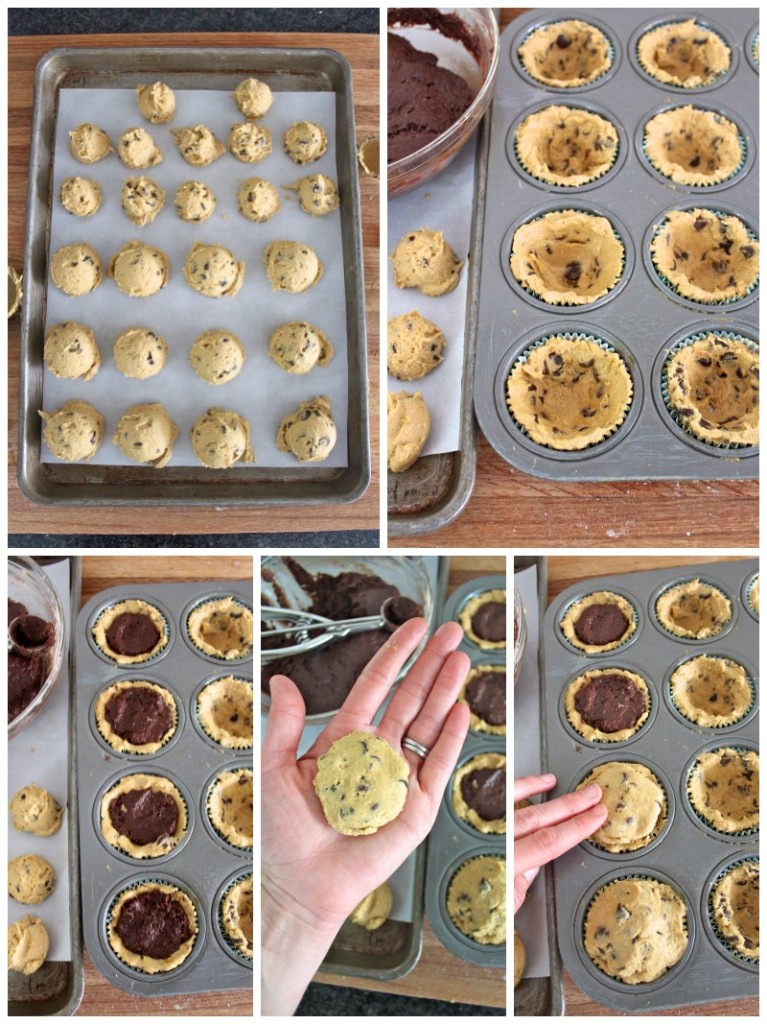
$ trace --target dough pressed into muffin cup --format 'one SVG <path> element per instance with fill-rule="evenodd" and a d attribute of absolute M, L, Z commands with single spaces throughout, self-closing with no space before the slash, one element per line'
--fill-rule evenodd
<path fill-rule="evenodd" d="M 212 658 L 228 661 L 242 660 L 251 656 L 253 645 L 253 617 L 252 612 L 241 599 L 233 596 L 225 596 L 203 601 L 189 611 L 186 624 L 187 633 L 194 646 Z"/>
<path fill-rule="evenodd" d="M 489 834 L 505 834 L 507 829 L 505 812 L 502 817 L 486 818 L 473 806 L 467 801 L 463 789 L 463 783 L 477 773 L 483 771 L 491 773 L 485 781 L 489 781 L 500 773 L 506 774 L 506 757 L 502 754 L 491 751 L 473 756 L 456 770 L 453 777 L 451 792 L 452 806 L 458 817 L 467 822 L 479 832 Z"/>
<path fill-rule="evenodd" d="M 229 675 L 212 680 L 199 692 L 196 702 L 197 719 L 204 733 L 221 746 L 228 749 L 249 749 L 253 747 L 253 684 L 251 680 Z"/>
<path fill-rule="evenodd" d="M 224 893 L 219 904 L 219 923 L 221 932 L 229 946 L 240 956 L 247 960 L 253 960 L 253 940 L 254 922 L 253 899 L 253 875 L 248 876 L 234 881 Z"/>
<path fill-rule="evenodd" d="M 608 816 L 604 824 L 587 838 L 588 842 L 610 853 L 628 852 L 645 848 L 658 837 L 666 824 L 668 813 L 668 800 L 663 784 L 649 768 L 639 763 L 614 761 L 598 765 L 577 784 L 576 791 L 593 784 L 599 785 L 602 790 L 601 803 L 608 809 Z"/>
<path fill-rule="evenodd" d="M 759 754 L 751 750 L 725 746 L 700 754 L 687 777 L 687 795 L 693 811 L 703 822 L 716 831 L 731 835 L 752 833 L 759 828 Z"/>
<path fill-rule="evenodd" d="M 650 692 L 644 679 L 636 673 L 619 667 L 606 666 L 587 671 L 581 674 L 569 684 L 565 693 L 565 708 L 568 720 L 574 729 L 587 740 L 611 743 L 624 741 L 640 730 L 649 717 L 651 706 Z M 633 723 L 624 728 L 609 732 L 587 721 L 578 710 L 576 702 L 577 695 L 596 681 L 614 676 L 627 679 L 644 698 L 645 707 Z"/>
<path fill-rule="evenodd" d="M 716 935 L 732 953 L 749 960 L 758 962 L 760 957 L 759 930 L 759 883 L 760 865 L 758 860 L 742 860 L 726 869 L 713 886 L 709 895 L 709 917 Z"/>
<path fill-rule="evenodd" d="M 113 952 L 122 962 L 135 969 L 148 974 L 166 973 L 181 965 L 191 955 L 199 934 L 199 927 L 196 907 L 190 897 L 175 885 L 152 881 L 136 883 L 118 894 L 108 912 L 107 937 L 109 945 Z M 121 914 L 132 912 L 131 901 L 141 897 L 155 899 L 154 894 L 169 907 L 179 907 L 186 918 L 189 937 L 180 942 L 176 949 L 165 957 L 156 957 L 131 950 L 124 942 L 117 930 L 120 926 Z M 158 933 L 157 937 L 161 938 L 162 929 L 170 923 L 168 912 L 155 912 L 152 931 Z M 178 911 L 173 909 L 173 915 L 177 917 Z"/>
<path fill-rule="evenodd" d="M 587 85 L 601 77 L 611 68 L 614 56 L 611 44 L 602 31 L 585 21 L 578 19 L 568 19 L 548 23 L 533 30 L 519 47 L 518 56 L 525 71 L 536 81 L 548 86 L 566 89 L 578 88 Z"/>
<path fill-rule="evenodd" d="M 470 729 L 474 731 L 494 735 L 506 735 L 506 713 L 505 691 L 507 675 L 505 665 L 477 664 L 472 667 L 465 681 L 457 699 L 469 705 L 471 713 L 470 722 Z M 469 697 L 469 692 L 473 683 L 486 674 L 497 679 L 497 691 L 499 695 L 503 695 L 503 722 L 491 722 L 482 716 L 482 709 L 473 707 Z M 488 714 L 487 709 L 483 713 Z"/>
<path fill-rule="evenodd" d="M 500 945 L 506 943 L 506 858 L 491 856 L 477 856 L 464 861 L 454 873 L 448 884 L 446 902 L 448 915 L 454 926 L 470 939 L 482 945 Z"/>
<path fill-rule="evenodd" d="M 752 682 L 746 669 L 734 660 L 718 656 L 699 655 L 684 662 L 675 669 L 669 680 L 670 695 L 675 707 L 685 718 L 705 728 L 724 727 L 738 722 L 748 713 L 754 698 Z"/>
<path fill-rule="evenodd" d="M 623 596 L 610 591 L 597 591 L 589 594 L 571 603 L 568 607 L 560 623 L 560 628 L 567 641 L 578 649 L 590 654 L 603 653 L 614 650 L 627 642 L 637 629 L 637 613 L 631 603 Z M 597 643 L 580 637 L 576 629 L 576 625 L 583 614 L 591 607 L 603 608 L 610 606 L 618 609 L 627 622 L 621 634 L 603 643 Z"/>
<path fill-rule="evenodd" d="M 101 830 L 104 839 L 109 845 L 135 859 L 147 859 L 165 856 L 178 845 L 186 832 L 188 823 L 188 812 L 186 802 L 176 785 L 164 776 L 140 773 L 133 773 L 123 777 L 103 795 L 101 802 L 100 815 Z M 113 801 L 144 790 L 171 798 L 176 806 L 177 820 L 173 834 L 162 834 L 144 844 L 135 842 L 131 837 L 119 831 L 111 819 L 110 810 Z"/>
<path fill-rule="evenodd" d="M 729 70 L 731 63 L 730 49 L 717 33 L 698 24 L 693 17 L 687 20 L 665 23 L 648 30 L 638 40 L 636 54 L 638 62 L 648 75 L 662 83 L 686 89 L 699 88 L 710 84 Z"/>
<path fill-rule="evenodd" d="M 587 109 L 561 105 L 552 105 L 527 116 L 518 127 L 515 136 L 515 149 L 518 160 L 527 173 L 545 183 L 562 186 L 577 187 L 602 177 L 612 168 L 618 155 L 619 141 L 615 126 L 603 117 Z"/>
<path fill-rule="evenodd" d="M 484 606 L 496 604 L 506 606 L 506 589 L 499 588 L 480 592 L 473 596 L 464 604 L 459 614 L 459 621 L 467 637 L 473 643 L 484 650 L 496 650 L 505 649 L 506 645 L 505 632 L 502 639 L 495 640 L 481 635 L 475 622 L 475 617 Z"/>
<path fill-rule="evenodd" d="M 237 768 L 219 773 L 210 787 L 206 803 L 206 808 L 210 824 L 221 839 L 228 845 L 239 850 L 253 849 L 253 771 L 249 768 Z"/>
<path fill-rule="evenodd" d="M 697 578 L 671 586 L 660 594 L 655 603 L 655 611 L 658 621 L 663 628 L 674 636 L 698 640 L 705 639 L 718 635 L 730 622 L 732 615 L 732 604 L 725 594 L 716 587 Z"/>
<path fill-rule="evenodd" d="M 170 637 L 169 625 L 165 616 L 156 606 L 140 599 L 127 599 L 115 603 L 104 609 L 99 615 L 92 628 L 92 635 L 99 650 L 118 665 L 131 665 L 143 663 L 155 658 L 168 644 Z M 112 649 L 107 638 L 107 632 L 116 619 L 123 614 L 146 616 L 150 619 L 159 635 L 153 647 L 148 651 L 134 655 L 120 653 Z"/>
<path fill-rule="evenodd" d="M 96 725 L 100 734 L 113 749 L 120 753 L 141 754 L 154 754 L 168 743 L 175 733 L 178 726 L 178 710 L 175 698 L 168 690 L 158 684 L 149 681 L 132 679 L 120 681 L 106 688 L 100 693 L 94 709 Z M 131 691 L 135 692 L 142 689 L 149 690 L 169 708 L 171 715 L 171 725 L 161 738 L 143 743 L 136 743 L 115 731 L 107 716 L 107 708 L 112 698 Z"/>
<path fill-rule="evenodd" d="M 695 187 L 715 185 L 728 180 L 735 175 L 742 166 L 745 158 L 745 142 L 737 125 L 719 112 L 686 105 L 657 113 L 644 125 L 643 142 L 644 153 L 651 165 L 667 178 L 677 183 Z"/>

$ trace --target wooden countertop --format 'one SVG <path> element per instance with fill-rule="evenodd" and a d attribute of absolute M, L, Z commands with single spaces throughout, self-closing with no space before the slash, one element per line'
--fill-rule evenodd
<path fill-rule="evenodd" d="M 577 581 L 597 576 L 626 572 L 651 570 L 655 568 L 707 562 L 734 560 L 732 556 L 710 556 L 700 554 L 693 556 L 629 556 L 625 557 L 603 556 L 548 557 L 548 597 L 549 603 L 561 592 Z M 735 999 L 663 1011 L 654 1011 L 652 1016 L 758 1016 L 758 996 Z M 568 973 L 564 970 L 565 988 L 565 1014 L 572 1016 L 582 1016 L 615 1015 L 615 1011 L 593 1001 L 581 991 Z"/>
<path fill-rule="evenodd" d="M 368 340 L 372 482 L 364 497 L 351 504 L 313 507 L 310 515 L 299 505 L 267 510 L 199 508 L 54 507 L 32 504 L 21 494 L 16 479 L 18 391 L 20 324 L 18 316 L 9 322 L 8 391 L 9 498 L 8 532 L 57 534 L 83 532 L 93 534 L 224 533 L 377 529 L 379 522 L 379 403 L 378 399 L 379 309 L 379 180 L 361 174 L 360 179 L 367 328 Z M 10 37 L 9 41 L 9 140 L 9 264 L 21 272 L 23 264 L 26 198 L 35 65 L 42 55 L 56 47 L 194 46 L 261 46 L 326 47 L 342 52 L 352 67 L 357 141 L 379 133 L 379 36 L 364 35 L 295 33 L 160 33 L 156 34 Z"/>
<path fill-rule="evenodd" d="M 130 556 L 82 557 L 82 606 L 99 591 L 118 584 L 131 583 L 168 583 L 218 579 L 253 580 L 253 563 L 251 557 L 203 556 Z M 84 956 L 85 995 L 75 1015 L 106 1017 L 158 1015 L 209 1016 L 216 1015 L 250 1017 L 253 1012 L 253 992 L 248 990 L 152 997 L 132 995 L 110 984 L 94 966 L 86 952 Z"/>
<path fill-rule="evenodd" d="M 426 918 L 424 918 L 423 948 L 420 960 L 412 972 L 397 981 L 383 982 L 331 974 L 317 974 L 313 980 L 317 982 L 395 994 L 497 1007 L 505 1007 L 506 971 L 498 969 L 480 967 L 463 961 L 448 951 L 433 932 Z M 478 576 L 505 572 L 505 558 L 501 556 L 451 557 L 448 588 L 450 592 L 467 581 Z"/>

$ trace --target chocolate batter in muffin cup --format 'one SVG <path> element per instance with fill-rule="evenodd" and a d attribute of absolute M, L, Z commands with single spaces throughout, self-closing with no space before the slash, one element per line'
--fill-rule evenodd
<path fill-rule="evenodd" d="M 213 662 L 236 662 L 251 658 L 253 651 L 253 611 L 239 596 L 228 594 L 208 596 L 194 602 L 183 612 L 184 637 L 188 645 L 199 655 Z"/>
<path fill-rule="evenodd" d="M 613 589 L 609 590 L 592 591 L 567 603 L 558 614 L 559 629 L 557 635 L 561 642 L 567 647 L 585 655 L 599 655 L 617 650 L 635 639 L 641 627 L 639 612 L 634 600 L 626 593 Z"/>
<path fill-rule="evenodd" d="M 680 658 L 669 670 L 664 681 L 664 688 L 668 703 L 682 721 L 700 728 L 722 730 L 738 725 L 755 710 L 756 688 L 754 672 L 739 660 L 713 652 Z"/>
<path fill-rule="evenodd" d="M 485 751 L 465 758 L 454 773 L 450 787 L 450 807 L 455 817 L 464 827 L 468 826 L 473 831 L 489 835 L 504 835 L 506 831 L 506 755 L 496 751 Z"/>
<path fill-rule="evenodd" d="M 203 789 L 203 816 L 209 833 L 229 850 L 248 857 L 252 856 L 253 844 L 253 768 L 233 764 L 217 770 Z"/>
<path fill-rule="evenodd" d="M 758 972 L 759 958 L 759 873 L 760 865 L 758 853 L 745 856 L 736 854 L 717 867 L 704 885 L 702 903 L 704 925 L 711 939 L 730 958 L 742 965 Z"/>
<path fill-rule="evenodd" d="M 717 86 L 731 73 L 735 65 L 735 51 L 727 41 L 724 31 L 714 27 L 710 21 L 696 16 L 687 19 L 681 18 L 654 20 L 642 26 L 635 32 L 629 45 L 629 51 L 632 62 L 643 78 L 654 84 L 681 91 L 699 91 Z"/>
<path fill-rule="evenodd" d="M 96 833 L 111 852 L 117 852 L 123 859 L 136 860 L 165 858 L 182 848 L 191 832 L 192 824 L 190 817 L 191 801 L 180 783 L 165 772 L 126 772 L 107 783 L 94 805 L 94 825 Z"/>
<path fill-rule="evenodd" d="M 635 670 L 608 664 L 580 673 L 566 685 L 560 710 L 561 718 L 581 740 L 594 744 L 624 742 L 634 736 L 648 723 L 655 708 L 655 691 L 645 678 Z"/>
<path fill-rule="evenodd" d="M 167 652 L 172 642 L 171 617 L 155 600 L 149 601 L 137 596 L 108 604 L 95 611 L 89 624 L 88 634 L 91 645 L 103 659 L 118 665 L 144 665 L 157 660 Z"/>
<path fill-rule="evenodd" d="M 528 80 L 551 89 L 570 90 L 581 89 L 601 84 L 614 68 L 617 62 L 616 43 L 606 28 L 590 17 L 588 21 L 576 18 L 550 20 L 527 29 L 522 38 L 516 37 L 512 47 L 516 69 Z"/>
<path fill-rule="evenodd" d="M 482 663 L 473 663 L 457 699 L 467 704 L 471 710 L 470 729 L 474 732 L 485 736 L 496 735 L 506 735 L 506 700 L 507 672 L 505 664 Z"/>
<path fill-rule="evenodd" d="M 721 588 L 700 577 L 683 579 L 668 584 L 655 591 L 650 600 L 651 617 L 654 623 L 664 634 L 690 642 L 709 642 L 723 635 L 731 629 L 736 613 L 736 606 Z"/>
<path fill-rule="evenodd" d="M 467 597 L 459 612 L 458 619 L 464 630 L 465 637 L 472 645 L 486 651 L 506 649 L 506 588 L 495 589 L 475 592 Z"/>
<path fill-rule="evenodd" d="M 206 740 L 219 748 L 235 750 L 249 750 L 253 748 L 253 680 L 243 676 L 219 674 L 202 682 L 193 695 L 192 706 L 195 711 L 195 725 Z"/>
<path fill-rule="evenodd" d="M 704 746 L 689 760 L 682 774 L 685 809 L 695 822 L 708 833 L 736 841 L 759 833 L 759 756 L 756 745 L 740 740 L 729 746 L 718 740 Z"/>
<path fill-rule="evenodd" d="M 183 726 L 183 706 L 166 683 L 147 678 L 132 677 L 118 680 L 104 687 L 94 698 L 90 719 L 93 732 L 110 750 L 139 758 L 165 750 L 175 739 Z"/>
<path fill-rule="evenodd" d="M 664 105 L 653 111 L 637 128 L 636 137 L 637 151 L 646 159 L 648 168 L 663 182 L 671 181 L 686 188 L 710 191 L 729 186 L 733 179 L 753 163 L 753 153 L 746 140 L 754 137 L 750 130 L 742 124 L 742 117 L 718 107 L 714 109 L 697 104 L 688 104 L 670 108 Z"/>
<path fill-rule="evenodd" d="M 240 873 L 229 879 L 216 894 L 212 906 L 217 939 L 227 953 L 239 963 L 253 964 L 253 872 L 244 873 Z"/>

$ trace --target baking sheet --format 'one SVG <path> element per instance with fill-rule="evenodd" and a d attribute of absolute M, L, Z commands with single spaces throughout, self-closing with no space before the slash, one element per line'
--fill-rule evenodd
<path fill-rule="evenodd" d="M 99 252 L 105 273 L 110 258 L 132 238 L 159 246 L 167 255 L 172 269 L 167 287 L 145 300 L 126 296 L 107 277 L 90 296 L 67 296 L 49 281 L 46 327 L 68 319 L 92 326 L 101 350 L 102 366 L 91 382 L 60 380 L 45 370 L 43 384 L 43 407 L 54 410 L 70 398 L 91 402 L 105 417 L 104 442 L 89 464 L 135 467 L 110 440 L 120 417 L 132 403 L 161 401 L 180 430 L 170 466 L 199 466 L 188 435 L 194 419 L 211 406 L 231 408 L 248 418 L 258 466 L 303 468 L 291 454 L 277 452 L 276 435 L 283 416 L 319 393 L 329 396 L 339 439 L 323 467 L 347 466 L 347 332 L 341 228 L 339 212 L 317 219 L 301 211 L 294 194 L 280 188 L 309 173 L 327 173 L 337 180 L 335 92 L 275 92 L 275 103 L 261 123 L 272 131 L 273 152 L 258 164 L 243 164 L 227 152 L 208 167 L 194 168 L 182 159 L 170 130 L 205 122 L 225 144 L 231 124 L 244 121 L 227 90 L 176 90 L 177 110 L 171 125 L 149 125 L 138 113 L 133 89 L 63 89 L 59 93 L 50 253 L 67 244 L 86 240 Z M 105 129 L 114 143 L 122 132 L 139 124 L 148 130 L 163 153 L 163 163 L 143 171 L 130 171 L 112 154 L 95 165 L 80 164 L 69 152 L 68 131 L 87 120 Z M 268 355 L 268 339 L 276 325 L 293 320 L 307 320 L 322 329 L 332 341 L 336 352 L 328 368 L 316 367 L 306 375 L 291 375 L 279 369 Z M 187 253 L 196 241 L 226 245 L 246 266 L 244 284 L 236 297 L 213 299 L 198 294 L 187 285 L 182 272 Z M 302 294 L 273 292 L 262 263 L 263 250 L 270 242 L 282 239 L 304 241 L 315 248 L 325 270 L 319 282 Z M 189 348 L 200 332 L 221 327 L 237 333 L 247 353 L 243 369 L 235 379 L 215 388 L 197 377 L 188 361 Z M 170 349 L 165 369 L 144 382 L 124 377 L 113 364 L 112 341 L 124 328 L 146 326 L 164 335 Z M 153 223 L 139 229 L 121 211 L 119 194 L 126 177 L 144 174 L 166 189 L 165 206 Z M 328 152 L 316 162 L 302 166 L 294 164 L 282 150 L 283 132 L 298 119 L 316 120 L 329 136 Z M 241 182 L 252 176 L 264 177 L 278 187 L 283 209 L 266 224 L 252 223 L 240 215 L 236 196 Z M 98 180 L 105 196 L 101 208 L 91 219 L 68 215 L 57 200 L 61 182 L 74 173 Z M 189 224 L 178 219 L 174 203 L 175 191 L 184 180 L 202 180 L 211 186 L 219 202 L 213 216 L 201 224 Z M 57 462 L 44 444 L 41 453 L 42 462 Z"/>

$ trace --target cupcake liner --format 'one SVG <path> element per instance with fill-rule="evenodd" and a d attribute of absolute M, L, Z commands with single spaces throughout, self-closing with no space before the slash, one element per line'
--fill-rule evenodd
<path fill-rule="evenodd" d="M 559 93 L 566 94 L 595 86 L 602 83 L 615 70 L 617 52 L 613 39 L 608 30 L 603 26 L 590 17 L 579 17 L 575 11 L 570 17 L 561 17 L 541 22 L 529 27 L 521 39 L 516 39 L 513 49 L 516 65 L 521 74 L 530 82 L 539 88 L 543 87 Z M 580 20 L 585 22 L 590 26 L 599 30 L 607 40 L 608 54 L 608 65 L 600 75 L 584 84 L 572 86 L 561 86 L 549 84 L 534 76 L 530 72 L 525 66 L 518 52 L 537 31 L 564 23 L 572 20 Z"/>
<path fill-rule="evenodd" d="M 523 113 L 512 126 L 510 134 L 511 148 L 519 170 L 531 181 L 542 187 L 568 193 L 583 190 L 595 183 L 602 184 L 611 176 L 621 163 L 624 153 L 624 146 L 621 131 L 613 118 L 602 112 L 577 103 L 566 103 L 563 98 L 562 103 L 548 103 Z M 599 173 L 576 185 L 572 185 L 567 182 L 554 181 L 536 174 L 528 168 L 520 156 L 518 144 L 518 131 L 524 121 L 529 117 L 542 112 L 552 106 L 563 106 L 602 118 L 604 120 L 609 120 L 616 133 L 617 141 L 610 163 L 605 165 Z"/>
<path fill-rule="evenodd" d="M 94 648 L 100 655 L 119 668 L 128 669 L 137 669 L 153 663 L 165 655 L 171 644 L 171 631 L 170 624 L 167 614 L 156 602 L 146 600 L 141 597 L 122 597 L 102 607 L 89 625 L 89 640 Z M 141 660 L 124 665 L 118 662 L 108 648 L 100 646 L 96 640 L 93 632 L 104 616 L 116 606 L 130 600 L 139 600 L 150 606 L 161 617 L 163 624 L 163 630 L 162 635 L 165 639 L 165 643 L 153 655 L 141 656 Z"/>
<path fill-rule="evenodd" d="M 669 636 L 677 642 L 689 644 L 703 643 L 715 640 L 723 636 L 729 629 L 733 621 L 735 604 L 732 598 L 719 586 L 700 576 L 686 578 L 681 578 L 674 580 L 653 595 L 652 602 L 652 614 L 656 625 L 664 635 Z M 657 604 L 661 597 L 671 590 L 692 582 L 697 579 L 703 585 L 723 595 L 729 601 L 731 611 L 729 619 L 723 623 L 716 633 L 706 637 L 700 638 L 682 636 L 669 630 L 661 621 L 657 613 Z"/>
<path fill-rule="evenodd" d="M 741 154 L 740 160 L 736 167 L 725 176 L 720 176 L 706 182 L 698 183 L 694 185 L 684 184 L 676 181 L 672 175 L 665 172 L 654 162 L 648 150 L 646 126 L 660 112 L 672 112 L 680 107 L 663 108 L 651 114 L 638 130 L 637 137 L 640 141 L 642 153 L 649 166 L 659 174 L 663 180 L 669 182 L 678 187 L 704 191 L 726 183 L 731 183 L 743 170 L 749 157 L 749 152 L 746 140 L 740 125 L 735 117 L 721 113 L 737 128 L 737 136 Z M 716 114 L 720 112 L 690 104 L 696 109 Z"/>
<path fill-rule="evenodd" d="M 111 682 L 101 689 L 94 699 L 91 718 L 93 728 L 111 751 L 124 756 L 141 759 L 156 756 L 176 737 L 181 725 L 181 720 L 178 701 L 175 695 L 163 684 L 146 679 L 137 679 L 122 679 Z M 172 697 L 172 708 L 173 722 L 171 730 L 165 735 L 158 750 L 151 752 L 142 752 L 137 750 L 127 751 L 119 751 L 112 744 L 102 727 L 103 723 L 99 720 L 95 710 L 99 699 L 104 691 L 118 684 L 133 684 L 139 686 L 147 686 L 153 689 L 160 688 L 166 691 Z"/>
<path fill-rule="evenodd" d="M 250 659 L 253 655 L 253 643 L 251 643 L 249 650 L 241 656 L 236 658 L 227 658 L 221 654 L 212 654 L 201 647 L 194 638 L 189 627 L 189 621 L 194 612 L 206 604 L 213 604 L 218 601 L 229 599 L 237 606 L 247 611 L 252 615 L 252 608 L 241 598 L 235 594 L 209 594 L 196 601 L 184 611 L 184 636 L 188 643 L 195 652 L 215 663 L 228 664 L 236 664 Z"/>
<path fill-rule="evenodd" d="M 632 55 L 636 64 L 650 81 L 657 85 L 685 93 L 693 93 L 706 89 L 710 89 L 721 83 L 725 78 L 732 74 L 735 64 L 736 51 L 723 34 L 705 19 L 691 12 L 689 16 L 694 18 L 697 24 L 704 30 L 716 36 L 727 49 L 730 55 L 730 61 L 727 68 L 702 84 L 694 86 L 661 81 L 653 73 L 643 62 L 640 55 L 639 43 L 644 36 L 650 32 L 662 27 L 679 24 L 687 20 L 684 16 L 676 16 L 654 22 L 643 29 L 636 38 Z"/>
<path fill-rule="evenodd" d="M 752 590 L 759 579 L 759 572 L 756 572 L 747 582 L 745 592 L 745 597 L 749 607 L 754 616 L 759 620 L 759 611 L 754 606 L 751 599 Z"/>
<path fill-rule="evenodd" d="M 704 439 L 689 429 L 685 417 L 680 416 L 678 411 L 671 402 L 668 390 L 668 369 L 672 360 L 678 352 L 697 341 L 702 340 L 710 334 L 714 333 L 729 340 L 741 342 L 754 352 L 759 353 L 759 345 L 752 339 L 736 332 L 703 330 L 687 336 L 674 344 L 668 353 L 661 368 L 660 389 L 664 405 L 671 418 L 686 435 L 705 447 L 724 450 L 744 450 L 755 449 L 755 445 L 735 442 L 727 443 Z"/>
<path fill-rule="evenodd" d="M 161 980 L 187 966 L 193 956 L 203 934 L 199 912 L 195 901 L 190 894 L 176 882 L 161 878 L 153 877 L 144 877 L 134 880 L 116 892 L 110 902 L 106 910 L 105 920 L 106 930 L 106 945 L 109 952 L 123 967 L 148 979 L 154 979 Z M 188 898 L 194 913 L 193 925 L 197 930 L 194 936 L 190 952 L 181 963 L 167 971 L 151 972 L 129 963 L 115 950 L 109 941 L 109 932 L 115 906 L 124 895 L 145 885 L 153 885 L 170 887 L 182 893 Z"/>
<path fill-rule="evenodd" d="M 760 62 L 759 58 L 760 46 L 760 32 L 758 26 L 750 37 L 748 45 L 748 57 L 752 66 L 758 73 Z"/>
<path fill-rule="evenodd" d="M 708 922 L 715 937 L 729 955 L 740 962 L 749 966 L 755 966 L 759 964 L 759 957 L 749 957 L 734 948 L 720 930 L 714 914 L 713 899 L 717 885 L 729 874 L 744 863 L 754 863 L 758 865 L 760 861 L 758 854 L 741 856 L 723 868 L 711 881 L 706 901 L 706 910 Z"/>
<path fill-rule="evenodd" d="M 713 652 L 704 656 L 711 658 L 718 658 L 738 667 L 745 671 L 750 691 L 750 697 L 749 704 L 737 720 L 729 723 L 703 726 L 691 719 L 678 705 L 674 696 L 674 689 L 671 685 L 671 677 L 677 669 L 701 656 L 700 654 L 696 654 L 676 664 L 668 676 L 666 692 L 670 703 L 683 720 L 698 729 L 702 729 L 714 731 L 721 730 L 730 730 L 739 725 L 748 717 L 755 705 L 756 699 L 756 684 L 750 671 L 743 664 L 728 656 Z"/>
<path fill-rule="evenodd" d="M 718 828 L 700 813 L 694 805 L 690 793 L 690 779 L 700 761 L 700 757 L 710 753 L 716 753 L 721 747 L 713 746 L 702 751 L 695 757 L 683 777 L 684 781 L 684 790 L 687 805 L 689 810 L 699 822 L 712 832 L 731 840 L 737 840 L 759 834 L 760 825 L 739 830 L 729 831 Z M 726 747 L 740 753 L 759 753 L 757 750 L 734 743 L 726 743 Z"/>
<path fill-rule="evenodd" d="M 247 870 L 240 874 L 229 883 L 221 894 L 216 909 L 216 921 L 220 937 L 227 947 L 236 957 L 241 962 L 252 966 L 254 962 L 254 956 L 247 956 L 243 951 L 234 941 L 226 930 L 223 917 L 224 903 L 229 894 L 236 886 L 249 879 L 253 879 L 253 870 Z"/>

